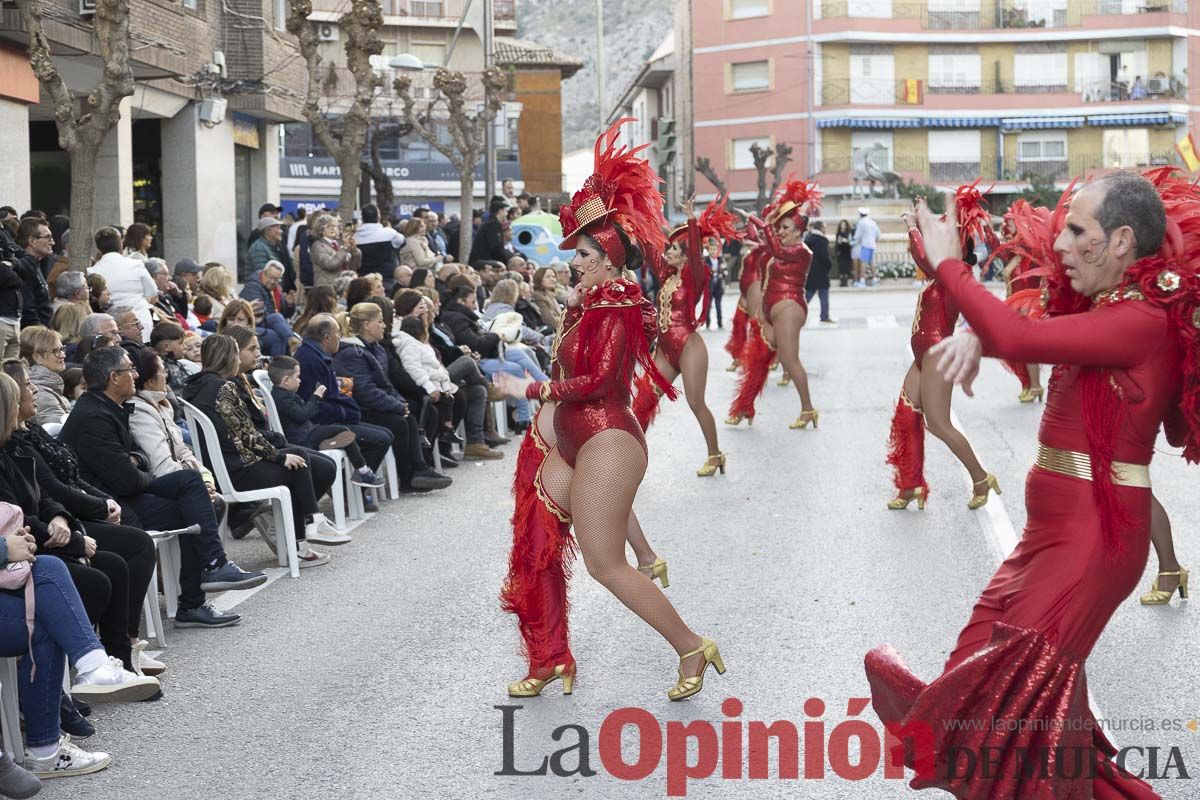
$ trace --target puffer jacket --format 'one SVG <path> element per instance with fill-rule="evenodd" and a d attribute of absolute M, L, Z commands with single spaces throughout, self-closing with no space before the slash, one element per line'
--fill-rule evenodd
<path fill-rule="evenodd" d="M 333 358 L 334 370 L 338 376 L 351 378 L 353 382 L 352 396 L 362 410 L 384 413 L 407 414 L 407 403 L 388 378 L 386 353 L 379 343 L 367 344 L 357 336 L 342 338 L 338 351 Z"/>
<path fill-rule="evenodd" d="M 393 339 L 393 345 L 399 357 L 405 372 L 429 395 L 435 390 L 446 393 L 453 393 L 457 388 L 431 346 L 400 330 Z"/>
<path fill-rule="evenodd" d="M 28 369 L 30 379 L 38 389 L 36 399 L 36 411 L 32 422 L 42 426 L 48 423 L 61 423 L 71 410 L 71 403 L 64 395 L 64 384 L 61 374 L 41 365 L 35 364 Z"/>

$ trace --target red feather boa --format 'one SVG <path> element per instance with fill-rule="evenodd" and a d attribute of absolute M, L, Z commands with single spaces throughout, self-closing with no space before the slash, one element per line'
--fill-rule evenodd
<path fill-rule="evenodd" d="M 729 339 L 724 348 L 735 361 L 740 361 L 747 342 L 748 320 L 747 312 L 739 306 L 735 311 Z"/>
<path fill-rule="evenodd" d="M 893 467 L 893 483 L 900 492 L 922 488 L 928 497 L 929 488 L 923 473 L 925 428 L 923 414 L 915 408 L 902 391 L 891 422 L 886 463 Z"/>
<path fill-rule="evenodd" d="M 741 363 L 741 370 L 738 382 L 738 389 L 729 409 L 729 416 L 754 418 L 755 412 L 755 400 L 763 392 L 774 353 L 763 336 L 761 325 L 757 319 L 750 319 L 749 332 Z"/>

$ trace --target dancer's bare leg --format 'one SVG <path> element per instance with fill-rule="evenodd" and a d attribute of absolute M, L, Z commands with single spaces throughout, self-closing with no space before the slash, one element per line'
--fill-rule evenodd
<path fill-rule="evenodd" d="M 572 514 L 576 538 L 588 572 L 631 610 L 659 632 L 680 655 L 701 646 L 701 639 L 683 621 L 668 599 L 648 576 L 632 567 L 626 560 L 625 549 L 632 506 L 646 468 L 646 453 L 641 443 L 627 431 L 608 429 L 596 434 L 581 448 L 569 483 Z M 695 675 L 703 661 L 698 655 L 692 664 L 684 664 L 685 675 Z M 561 481 L 563 463 L 560 457 L 553 466 L 552 481 Z"/>
<path fill-rule="evenodd" d="M 680 358 L 680 364 L 685 397 L 702 430 L 709 456 L 715 456 L 720 453 L 717 430 L 714 418 L 705 401 L 705 396 L 708 366 L 708 351 L 701 337 L 694 332 L 687 339 Z"/>
<path fill-rule="evenodd" d="M 1026 365 L 1026 368 L 1030 383 L 1030 388 L 1035 389 L 1041 389 L 1040 374 L 1040 365 L 1031 363 Z"/>
<path fill-rule="evenodd" d="M 1158 572 L 1177 572 L 1180 568 L 1174 549 L 1170 520 L 1165 510 L 1155 496 L 1152 495 L 1151 514 L 1151 531 L 1150 536 L 1158 563 Z M 1179 575 L 1157 575 L 1158 589 L 1169 592 L 1174 591 L 1179 585 Z"/>
<path fill-rule="evenodd" d="M 799 357 L 799 343 L 800 331 L 806 319 L 806 311 L 800 304 L 792 300 L 783 300 L 776 303 L 771 310 L 771 318 L 775 331 L 775 344 L 777 349 L 779 363 L 791 378 L 798 393 L 803 411 L 812 411 L 813 407 L 810 396 L 807 373 Z"/>
<path fill-rule="evenodd" d="M 953 426 L 950 416 L 953 384 L 947 383 L 935 369 L 920 371 L 920 406 L 923 410 L 927 430 L 932 434 L 944 442 L 968 471 L 973 483 L 982 484 L 988 475 L 979 462 L 969 442 L 964 435 Z"/>

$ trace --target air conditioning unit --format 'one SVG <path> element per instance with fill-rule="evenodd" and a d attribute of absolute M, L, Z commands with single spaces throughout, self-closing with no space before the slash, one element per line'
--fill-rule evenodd
<path fill-rule="evenodd" d="M 1147 90 L 1149 94 L 1165 94 L 1169 92 L 1170 88 L 1168 79 L 1161 77 L 1152 77 L 1147 80 Z"/>
<path fill-rule="evenodd" d="M 324 42 L 335 42 L 339 40 L 339 33 L 338 28 L 335 24 L 329 23 L 320 23 L 317 32 L 319 41 Z M 87 0 L 81 0 L 82 3 Z"/>
<path fill-rule="evenodd" d="M 96 6 L 95 0 L 79 0 L 79 15 L 82 17 L 90 17 L 95 16 Z"/>

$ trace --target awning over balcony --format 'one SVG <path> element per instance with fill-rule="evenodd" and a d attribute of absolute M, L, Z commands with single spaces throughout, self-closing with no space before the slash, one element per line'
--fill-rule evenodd
<path fill-rule="evenodd" d="M 901 128 L 969 128 L 996 127 L 1000 125 L 1000 118 L 954 117 L 927 117 L 923 118 L 832 118 L 818 120 L 817 125 L 820 128 L 896 129 Z"/>
<path fill-rule="evenodd" d="M 1186 124 L 1187 120 L 1184 114 L 1164 113 L 1134 114 L 1120 114 L 1098 115 L 1089 116 L 1087 121 L 1089 126 L 1142 126 L 1155 125 Z"/>
<path fill-rule="evenodd" d="M 1006 118 L 1001 121 L 1001 128 L 1006 132 L 1025 129 L 1049 129 L 1078 128 L 1084 125 L 1086 119 L 1082 116 L 1068 116 L 1064 117 L 1036 117 Z"/>

